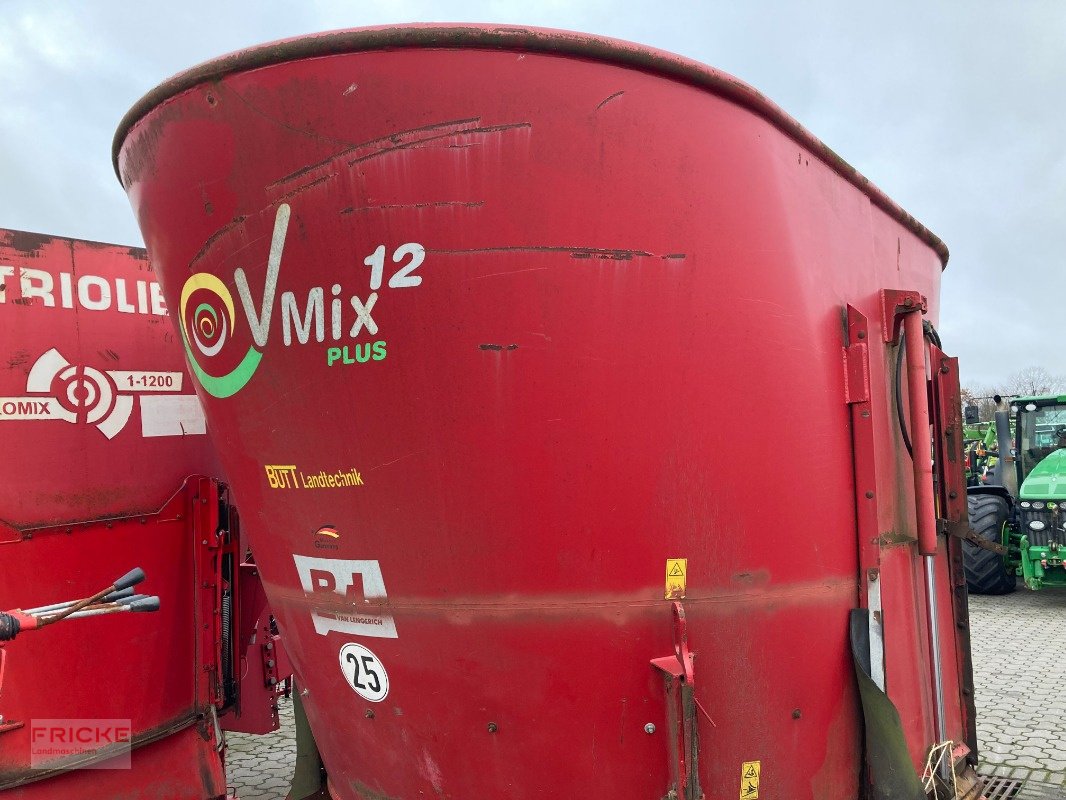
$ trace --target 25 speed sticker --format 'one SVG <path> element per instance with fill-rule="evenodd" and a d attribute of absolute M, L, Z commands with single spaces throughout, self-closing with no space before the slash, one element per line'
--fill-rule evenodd
<path fill-rule="evenodd" d="M 387 696 L 389 689 L 389 679 L 384 666 L 374 653 L 361 644 L 349 643 L 341 647 L 339 657 L 341 670 L 349 685 L 362 697 L 371 702 L 380 702 Z"/>

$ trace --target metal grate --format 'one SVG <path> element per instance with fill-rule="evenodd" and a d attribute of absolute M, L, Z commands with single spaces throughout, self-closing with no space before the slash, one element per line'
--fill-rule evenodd
<path fill-rule="evenodd" d="M 1022 781 L 999 777 L 989 777 L 981 776 L 984 780 L 983 797 L 987 800 L 1013 800 L 1019 793 L 1023 787 Z"/>
<path fill-rule="evenodd" d="M 1066 544 L 1066 530 L 1063 526 L 1066 522 L 1061 511 L 1057 507 L 1054 511 L 1044 510 L 1021 509 L 1022 532 L 1028 537 L 1030 545 L 1037 546 L 1047 546 L 1053 542 L 1060 545 Z M 1041 531 L 1034 531 L 1028 528 L 1029 521 L 1039 520 L 1045 523 L 1045 529 Z"/>

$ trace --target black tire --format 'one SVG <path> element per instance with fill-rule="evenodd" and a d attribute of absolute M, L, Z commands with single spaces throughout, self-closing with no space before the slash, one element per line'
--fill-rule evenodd
<path fill-rule="evenodd" d="M 1014 592 L 1016 588 L 1016 575 L 1006 567 L 1004 557 L 995 552 L 981 548 L 969 542 L 963 542 L 964 568 L 968 589 L 971 594 L 1000 595 Z M 985 541 L 1002 545 L 1002 529 L 1008 518 L 1008 506 L 1005 499 L 996 495 L 985 494 L 968 496 L 968 515 L 970 528 Z"/>

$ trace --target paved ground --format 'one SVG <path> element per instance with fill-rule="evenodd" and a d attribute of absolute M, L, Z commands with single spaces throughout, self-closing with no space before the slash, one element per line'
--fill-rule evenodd
<path fill-rule="evenodd" d="M 231 733 L 227 735 L 227 772 L 229 786 L 241 800 L 282 800 L 286 796 L 295 763 L 296 751 L 292 702 L 284 698 L 279 698 L 280 729 L 272 734 L 262 736 Z"/>
<path fill-rule="evenodd" d="M 1066 682 L 1066 662 L 1060 637 L 1066 636 L 1066 590 L 1047 590 L 1033 592 L 1021 588 L 1011 596 L 970 596 L 971 630 L 979 743 L 983 773 L 1026 781 L 1026 790 L 1017 798 L 1066 798 L 1066 695 L 1061 688 Z"/>
<path fill-rule="evenodd" d="M 1066 797 L 1066 691 L 1066 662 L 1063 645 L 1053 644 L 1066 634 L 1066 590 L 1028 591 L 1020 588 L 1015 594 L 999 597 L 970 597 L 972 647 L 982 774 L 1025 781 L 1025 787 L 1015 800 L 1061 800 Z M 292 703 L 284 698 L 280 702 L 281 730 L 268 736 L 229 734 L 227 766 L 230 784 L 242 800 L 280 800 L 285 797 L 295 760 Z M 1039 708 L 1031 701 L 1041 697 Z"/>

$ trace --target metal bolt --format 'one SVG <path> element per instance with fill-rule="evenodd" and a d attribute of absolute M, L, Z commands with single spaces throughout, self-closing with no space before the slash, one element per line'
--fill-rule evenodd
<path fill-rule="evenodd" d="M 275 663 L 273 659 L 268 659 L 265 665 L 269 668 L 273 668 L 275 665 Z"/>
<path fill-rule="evenodd" d="M 802 715 L 801 711 L 798 707 L 791 712 L 792 719 L 800 719 Z"/>
<path fill-rule="evenodd" d="M 374 719 L 375 717 L 375 713 L 371 708 L 370 710 L 369 708 L 365 710 L 365 718 L 370 719 Z"/>
<path fill-rule="evenodd" d="M 488 722 L 487 729 L 489 733 L 496 733 L 498 729 L 498 725 L 494 722 Z"/>
<path fill-rule="evenodd" d="M 273 649 L 274 646 L 272 642 L 267 642 L 265 645 L 265 649 L 269 651 Z"/>
<path fill-rule="evenodd" d="M 654 734 L 656 730 L 656 726 L 652 723 L 648 722 L 644 727 L 644 731 L 648 734 Z"/>
<path fill-rule="evenodd" d="M 950 491 L 949 494 L 949 498 L 953 499 L 957 499 L 958 495 L 956 491 Z"/>
<path fill-rule="evenodd" d="M 277 684 L 278 682 L 277 678 L 273 677 L 270 677 L 267 681 L 268 685 L 273 686 Z"/>
<path fill-rule="evenodd" d="M 862 330 L 861 330 L 857 332 L 857 338 L 861 340 L 866 338 L 866 332 Z"/>
<path fill-rule="evenodd" d="M 866 491 L 865 496 L 868 499 L 872 499 L 874 496 L 874 492 L 872 491 Z"/>

